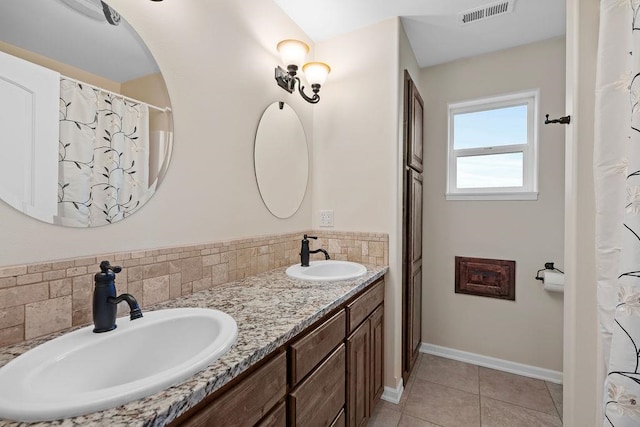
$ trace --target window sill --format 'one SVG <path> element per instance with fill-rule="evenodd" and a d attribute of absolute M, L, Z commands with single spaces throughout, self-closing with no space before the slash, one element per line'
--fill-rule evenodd
<path fill-rule="evenodd" d="M 514 192 L 508 193 L 506 192 L 502 193 L 495 192 L 491 193 L 446 193 L 446 201 L 534 201 L 538 199 L 538 192 Z"/>

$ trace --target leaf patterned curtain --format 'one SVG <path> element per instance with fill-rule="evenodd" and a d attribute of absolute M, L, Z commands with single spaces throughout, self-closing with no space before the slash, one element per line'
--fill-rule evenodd
<path fill-rule="evenodd" d="M 640 425 L 640 41 L 639 0 L 601 0 L 598 57 L 597 61 L 594 164 L 596 199 L 596 252 L 599 316 L 607 375 L 604 387 L 604 413 L 603 426 L 627 427 Z"/>
<path fill-rule="evenodd" d="M 58 216 L 55 223 L 78 227 L 92 227 L 116 222 L 133 213 L 138 207 L 143 205 L 148 189 L 149 135 L 149 113 L 146 105 L 129 101 L 111 93 L 103 91 L 63 78 L 61 82 L 58 202 Z"/>

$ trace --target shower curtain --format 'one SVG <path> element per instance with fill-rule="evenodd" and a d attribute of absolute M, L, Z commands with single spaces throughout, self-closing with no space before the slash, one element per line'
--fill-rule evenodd
<path fill-rule="evenodd" d="M 55 223 L 78 227 L 93 227 L 118 221 L 131 214 L 144 203 L 148 188 L 149 126 L 149 114 L 147 105 L 132 102 L 112 93 L 94 88 L 65 78 L 61 79 L 58 202 L 58 216 Z"/>
<path fill-rule="evenodd" d="M 627 427 L 640 425 L 640 35 L 640 0 L 601 0 L 596 86 L 594 169 L 596 200 L 596 257 L 599 316 L 606 367 L 603 426 Z"/>

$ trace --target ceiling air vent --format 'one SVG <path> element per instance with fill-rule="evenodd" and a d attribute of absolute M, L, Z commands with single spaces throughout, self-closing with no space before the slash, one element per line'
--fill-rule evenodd
<path fill-rule="evenodd" d="M 464 25 L 468 24 L 500 15 L 512 12 L 513 10 L 513 5 L 515 0 L 508 0 L 489 4 L 484 6 L 465 11 L 458 14 L 458 21 L 460 25 Z"/>

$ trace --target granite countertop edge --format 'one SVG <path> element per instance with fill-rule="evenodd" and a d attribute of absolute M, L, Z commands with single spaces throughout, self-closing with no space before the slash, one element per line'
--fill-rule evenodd
<path fill-rule="evenodd" d="M 143 311 L 185 307 L 201 307 L 219 309 L 231 315 L 238 324 L 238 339 L 229 352 L 203 370 L 197 373 L 185 381 L 147 397 L 130 402 L 118 407 L 57 421 L 30 423 L 23 423 L 0 419 L 0 427 L 33 426 L 139 426 L 150 427 L 163 426 L 173 421 L 239 375 L 262 360 L 311 325 L 386 274 L 389 268 L 367 265 L 367 273 L 360 278 L 336 282 L 305 282 L 287 277 L 283 267 L 152 306 Z M 36 346 L 77 328 L 34 339 L 0 349 L 0 367 L 14 358 Z"/>

